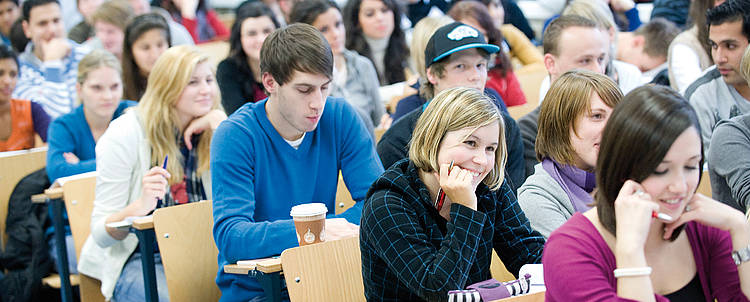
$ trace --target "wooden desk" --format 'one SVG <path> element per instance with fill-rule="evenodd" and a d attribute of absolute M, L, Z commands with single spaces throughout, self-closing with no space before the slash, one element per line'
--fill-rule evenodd
<path fill-rule="evenodd" d="M 153 227 L 153 217 L 149 216 L 134 221 L 130 229 L 137 237 L 139 242 L 138 245 L 141 258 L 144 282 L 145 298 L 147 302 L 158 302 L 158 294 L 156 282 L 154 256 L 149 257 L 146 255 L 153 255 L 156 241 L 154 228 Z"/>
<path fill-rule="evenodd" d="M 264 291 L 264 294 L 269 298 L 271 302 L 281 302 L 281 274 L 283 274 L 281 259 L 277 257 L 272 258 L 260 259 L 256 261 L 255 265 L 243 265 L 233 264 L 225 265 L 223 269 L 225 273 L 233 274 L 246 275 L 253 277 L 260 283 Z"/>
<path fill-rule="evenodd" d="M 544 302 L 545 300 L 545 291 L 534 293 L 529 294 L 501 299 L 492 301 L 490 302 Z"/>

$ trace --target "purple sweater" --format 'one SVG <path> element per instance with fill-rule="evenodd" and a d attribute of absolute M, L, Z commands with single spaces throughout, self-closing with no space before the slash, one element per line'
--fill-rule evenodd
<path fill-rule="evenodd" d="M 615 256 L 592 223 L 580 213 L 575 213 L 565 224 L 551 234 L 545 246 L 542 262 L 544 266 L 544 279 L 547 290 L 545 301 L 549 302 L 560 301 L 634 301 L 617 297 L 616 279 L 613 274 L 616 264 Z M 690 221 L 684 230 L 688 237 L 696 263 L 697 272 L 707 301 L 748 301 L 741 291 L 737 268 L 731 257 L 732 244 L 729 232 L 706 226 Z M 668 301 L 666 297 L 656 294 L 656 301 Z"/>

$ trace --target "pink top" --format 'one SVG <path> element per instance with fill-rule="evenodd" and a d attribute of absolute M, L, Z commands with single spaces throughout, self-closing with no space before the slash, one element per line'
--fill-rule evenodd
<path fill-rule="evenodd" d="M 580 213 L 575 213 L 565 224 L 551 234 L 545 246 L 542 262 L 544 266 L 544 277 L 547 290 L 545 301 L 549 302 L 560 301 L 634 301 L 617 297 L 616 280 L 613 274 L 616 264 L 614 255 L 593 224 Z M 702 288 L 708 302 L 715 301 L 748 301 L 741 291 L 737 268 L 731 257 L 732 245 L 729 232 L 702 225 L 694 222 L 689 222 L 685 228 L 693 253 Z M 668 299 L 660 295 L 655 295 L 656 301 L 668 301 Z"/>

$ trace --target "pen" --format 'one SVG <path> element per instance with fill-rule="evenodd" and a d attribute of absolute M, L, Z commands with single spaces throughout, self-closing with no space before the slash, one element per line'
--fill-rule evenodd
<path fill-rule="evenodd" d="M 652 211 L 652 216 L 653 218 L 657 218 L 663 221 L 668 222 L 672 222 L 674 219 L 670 216 L 666 214 L 662 213 L 659 213 L 655 211 Z"/>
<path fill-rule="evenodd" d="M 165 155 L 165 157 L 163 163 L 162 168 L 166 170 L 167 166 L 168 159 L 168 155 Z M 157 198 L 157 208 L 159 208 L 159 207 L 162 202 L 162 198 L 158 197 Z"/>
<path fill-rule="evenodd" d="M 437 195 L 438 195 L 434 205 L 439 212 L 441 210 L 444 203 L 445 196 L 445 192 L 440 188 Z M 450 173 L 453 167 L 454 163 L 453 159 L 449 166 L 448 171 L 448 175 L 450 175 Z"/>

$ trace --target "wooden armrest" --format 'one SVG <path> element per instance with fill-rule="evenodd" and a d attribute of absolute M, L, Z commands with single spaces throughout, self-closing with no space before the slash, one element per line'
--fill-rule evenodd
<path fill-rule="evenodd" d="M 48 199 L 62 199 L 63 197 L 63 189 L 61 188 L 55 188 L 51 189 L 46 189 L 43 193 L 32 195 L 31 198 L 32 203 L 46 203 Z"/>
<path fill-rule="evenodd" d="M 144 217 L 136 220 L 132 222 L 132 227 L 137 230 L 145 230 L 152 229 L 154 228 L 153 221 L 153 216 L 147 216 L 149 217 Z"/>

